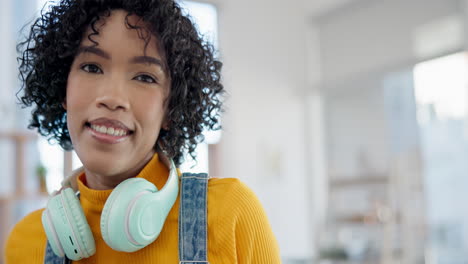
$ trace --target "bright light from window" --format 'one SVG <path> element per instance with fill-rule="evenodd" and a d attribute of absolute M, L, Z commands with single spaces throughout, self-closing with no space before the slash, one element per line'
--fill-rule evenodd
<path fill-rule="evenodd" d="M 199 31 L 207 41 L 211 42 L 217 50 L 218 43 L 217 14 L 216 8 L 211 4 L 188 1 L 182 1 L 180 3 L 181 7 L 185 9 L 186 14 L 188 13 L 192 18 L 194 23 L 198 26 Z M 221 135 L 221 130 L 216 131 L 206 131 L 202 134 L 205 136 L 205 143 L 199 144 L 196 149 L 198 162 L 193 161 L 189 155 L 185 155 L 186 161 L 182 164 L 180 168 L 183 172 L 187 171 L 194 172 L 205 172 L 209 173 L 208 158 L 208 144 L 214 144 L 220 141 Z"/>
<path fill-rule="evenodd" d="M 415 91 L 415 95 L 417 103 L 420 108 L 418 111 L 418 120 L 423 123 L 427 122 L 430 114 L 426 112 L 433 111 L 438 118 L 457 119 L 463 119 L 467 113 L 467 101 L 468 97 L 467 90 L 467 76 L 468 70 L 466 53 L 459 53 L 453 55 L 417 64 L 414 70 Z"/>
<path fill-rule="evenodd" d="M 73 151 L 72 154 L 72 170 L 74 170 L 80 167 L 82 167 L 82 165 L 81 161 L 77 155 L 75 151 Z"/>
<path fill-rule="evenodd" d="M 464 225 L 468 220 L 468 215 L 459 201 L 465 201 L 468 197 L 466 190 L 468 183 L 466 175 L 468 155 L 467 119 L 468 115 L 468 84 L 467 79 L 468 69 L 466 57 L 466 53 L 460 53 L 418 64 L 414 70 L 415 88 L 415 94 L 418 110 L 421 157 L 423 161 L 421 169 L 424 179 L 424 195 L 426 199 L 426 209 L 428 237 L 428 244 L 431 252 L 435 252 L 432 263 L 462 263 L 467 257 L 468 233 L 464 231 Z"/>
<path fill-rule="evenodd" d="M 44 138 L 40 137 L 37 142 L 39 151 L 41 164 L 46 168 L 47 172 L 47 189 L 49 193 L 60 188 L 60 184 L 63 179 L 63 172 L 64 170 L 63 165 L 63 161 L 64 157 L 63 150 L 57 145 L 50 145 L 48 141 Z"/>
<path fill-rule="evenodd" d="M 218 43 L 218 39 L 217 16 L 217 11 L 214 5 L 206 3 L 202 3 L 189 1 L 182 1 L 178 3 L 185 10 L 184 14 L 189 14 L 195 23 L 198 27 L 199 32 L 203 35 L 205 39 L 213 44 L 217 49 Z"/>
<path fill-rule="evenodd" d="M 43 9 L 43 7 L 45 7 L 44 10 L 48 10 L 48 8 L 52 5 L 54 5 L 55 1 L 47 0 L 37 0 L 37 10 L 39 11 Z"/>

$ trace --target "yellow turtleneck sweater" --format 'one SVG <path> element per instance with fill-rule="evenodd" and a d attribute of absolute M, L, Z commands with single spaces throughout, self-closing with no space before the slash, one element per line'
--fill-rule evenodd
<path fill-rule="evenodd" d="M 253 192 L 245 185 L 237 179 L 219 178 L 211 178 L 208 183 L 208 260 L 211 264 L 236 263 L 271 264 L 280 263 L 279 250 L 277 242 L 272 232 L 264 210 Z M 90 263 L 155 263 L 174 264 L 178 263 L 178 231 L 179 197 L 168 215 L 164 227 L 156 241 L 141 250 L 132 253 L 118 252 L 110 248 L 103 240 L 100 229 L 100 216 L 105 203 L 112 190 L 97 190 L 89 189 L 86 185 L 86 178 L 83 174 L 78 177 L 78 187 L 80 191 L 80 201 L 96 242 L 96 254 L 89 258 L 72 262 L 81 264 Z M 30 214 L 17 223 L 7 240 L 6 249 L 6 264 L 28 264 L 43 263 L 46 244 L 46 236 L 41 223 L 41 216 L 43 208 Z M 164 185 L 168 177 L 168 169 L 155 155 L 137 177 L 147 179 L 161 189 Z"/>

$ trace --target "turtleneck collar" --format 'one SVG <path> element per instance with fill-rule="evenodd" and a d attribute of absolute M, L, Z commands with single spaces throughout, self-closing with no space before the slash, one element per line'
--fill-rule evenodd
<path fill-rule="evenodd" d="M 145 179 L 156 185 L 159 191 L 163 187 L 166 182 L 168 178 L 169 173 L 169 169 L 159 157 L 156 153 L 152 158 L 141 171 L 136 177 Z M 86 184 L 86 176 L 84 172 L 77 177 L 78 189 L 80 192 L 80 199 L 83 203 L 87 203 L 91 207 L 96 210 L 102 210 L 103 207 L 107 199 L 111 193 L 113 189 L 107 190 L 96 190 L 88 188 Z"/>

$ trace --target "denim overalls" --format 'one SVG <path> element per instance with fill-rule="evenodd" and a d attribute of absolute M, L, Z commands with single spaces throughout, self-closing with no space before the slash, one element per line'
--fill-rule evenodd
<path fill-rule="evenodd" d="M 185 173 L 181 177 L 181 182 L 178 232 L 179 234 L 179 264 L 210 264 L 207 260 L 207 189 L 208 175 L 204 173 L 197 174 Z M 72 262 L 65 257 L 62 258 L 55 255 L 47 241 L 44 264 L 68 264 Z"/>

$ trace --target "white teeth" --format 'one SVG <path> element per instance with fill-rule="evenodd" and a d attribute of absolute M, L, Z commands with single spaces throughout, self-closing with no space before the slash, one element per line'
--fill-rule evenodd
<path fill-rule="evenodd" d="M 126 132 L 121 131 L 123 130 L 116 129 L 113 133 L 112 135 L 116 136 L 120 136 L 124 134 Z"/>
<path fill-rule="evenodd" d="M 127 134 L 127 132 L 123 130 L 111 127 L 108 128 L 104 126 L 95 125 L 91 125 L 91 128 L 96 131 L 101 133 L 110 135 L 115 136 L 122 136 Z"/>

